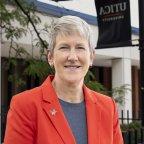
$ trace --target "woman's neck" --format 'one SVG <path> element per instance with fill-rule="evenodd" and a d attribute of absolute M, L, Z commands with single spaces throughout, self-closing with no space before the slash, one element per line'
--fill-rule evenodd
<path fill-rule="evenodd" d="M 83 82 L 81 82 L 78 84 L 79 83 L 73 84 L 65 83 L 61 81 L 57 81 L 55 78 L 52 82 L 52 84 L 57 94 L 58 98 L 64 101 L 72 103 L 78 103 L 82 102 L 84 98 L 83 93 Z"/>

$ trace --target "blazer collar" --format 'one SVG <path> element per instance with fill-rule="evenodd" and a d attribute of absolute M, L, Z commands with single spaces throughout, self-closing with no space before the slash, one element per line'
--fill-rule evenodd
<path fill-rule="evenodd" d="M 86 109 L 87 121 L 88 137 L 88 144 L 100 144 L 100 129 L 101 113 L 101 106 L 100 108 L 96 95 L 98 94 L 89 89 L 85 86 L 84 87 L 84 93 L 85 97 Z"/>
<path fill-rule="evenodd" d="M 51 82 L 52 81 L 54 77 L 53 76 L 49 76 L 44 82 L 41 86 L 42 90 L 43 105 L 42 105 L 44 110 L 48 116 L 51 120 L 54 126 L 58 132 L 62 139 L 65 144 L 76 144 L 76 142 L 68 123 L 65 117 L 61 107 L 57 96 Z M 100 137 L 99 128 L 99 123 L 101 119 L 101 113 L 96 96 L 93 91 L 92 91 L 85 86 L 83 88 L 84 92 L 86 107 L 87 124 L 88 132 L 88 144 L 100 144 L 100 142 L 99 135 Z M 53 113 L 55 113 L 53 116 L 52 111 L 56 111 Z"/>
<path fill-rule="evenodd" d="M 56 100 L 57 100 L 57 98 L 54 88 L 53 89 L 52 83 L 51 83 L 54 77 L 55 76 L 50 76 L 52 75 L 48 76 L 46 80 L 45 80 L 41 86 L 42 90 L 42 94 L 44 94 L 42 96 L 44 101 L 52 103 L 50 102 L 52 102 Z"/>
<path fill-rule="evenodd" d="M 97 103 L 97 99 L 95 95 L 94 97 L 93 91 L 86 87 L 86 85 L 84 85 L 83 88 L 85 99 L 86 102 L 95 103 L 96 104 Z"/>

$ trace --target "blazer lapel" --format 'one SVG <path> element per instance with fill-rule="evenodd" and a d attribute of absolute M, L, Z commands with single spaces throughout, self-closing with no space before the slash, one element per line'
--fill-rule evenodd
<path fill-rule="evenodd" d="M 43 109 L 46 113 L 49 118 L 53 124 L 56 130 L 62 139 L 65 144 L 76 144 L 75 139 L 70 128 L 68 123 L 65 117 L 61 107 L 58 101 L 58 99 L 54 90 L 51 84 L 51 81 L 49 76 L 48 79 L 43 83 L 41 87 L 42 87 L 43 99 L 43 103 L 42 105 Z"/>
<path fill-rule="evenodd" d="M 99 126 L 100 128 L 101 114 L 101 109 L 98 104 L 97 101 L 96 97 L 93 92 L 86 87 L 84 85 L 84 92 L 85 96 L 86 108 L 87 121 L 88 133 L 88 144 L 100 144 L 100 131 Z"/>

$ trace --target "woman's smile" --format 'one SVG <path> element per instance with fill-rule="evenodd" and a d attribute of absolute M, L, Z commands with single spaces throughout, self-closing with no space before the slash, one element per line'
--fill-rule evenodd
<path fill-rule="evenodd" d="M 82 67 L 78 65 L 68 65 L 64 66 L 66 70 L 72 71 L 76 71 L 81 69 Z"/>

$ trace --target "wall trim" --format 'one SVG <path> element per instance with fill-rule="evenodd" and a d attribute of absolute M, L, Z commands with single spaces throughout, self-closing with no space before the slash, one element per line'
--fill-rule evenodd
<path fill-rule="evenodd" d="M 97 26 L 98 25 L 97 21 L 97 17 L 95 16 L 90 15 L 79 12 L 73 10 L 67 9 L 63 7 L 56 6 L 51 4 L 44 3 L 36 0 L 30 0 L 27 2 L 34 2 L 34 3 L 36 6 L 38 11 L 44 13 L 51 15 L 55 17 L 60 17 L 64 15 L 73 15 L 78 16 L 82 18 L 90 24 Z M 132 25 L 132 34 L 137 35 L 139 35 L 139 28 L 133 27 Z"/>

